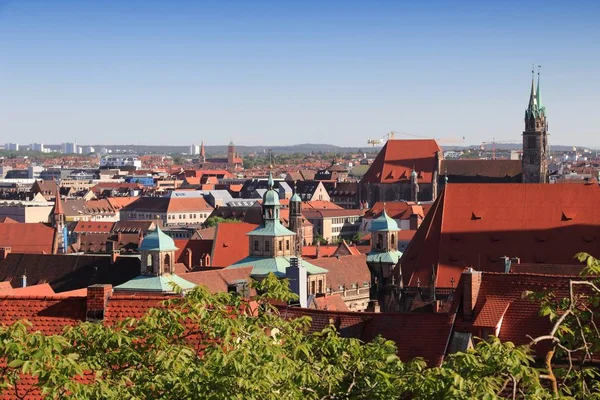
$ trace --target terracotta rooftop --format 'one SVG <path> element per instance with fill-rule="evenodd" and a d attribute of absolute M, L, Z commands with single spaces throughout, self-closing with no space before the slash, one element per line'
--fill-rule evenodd
<path fill-rule="evenodd" d="M 507 184 L 449 184 L 432 207 L 401 259 L 402 274 L 405 285 L 415 286 L 418 279 L 421 285 L 428 285 L 432 274 L 431 265 L 437 266 L 437 287 L 451 287 L 451 280 L 457 282 L 463 269 L 468 266 L 481 271 L 503 272 L 505 268 L 504 256 L 520 258 L 522 263 L 535 264 L 572 264 L 574 254 L 584 251 L 594 254 L 598 251 L 600 226 L 600 186 L 587 184 L 573 185 L 547 184 Z"/>
<path fill-rule="evenodd" d="M 320 331 L 332 321 L 343 337 L 354 337 L 366 342 L 371 341 L 378 335 L 395 342 L 398 347 L 398 353 L 402 361 L 408 361 L 418 357 L 424 358 L 430 366 L 440 366 L 444 358 L 452 330 L 455 314 L 440 313 L 436 314 L 422 313 L 364 313 L 328 311 L 286 307 L 281 309 L 281 316 L 288 318 L 293 318 L 305 316 L 311 316 L 311 331 Z"/>
<path fill-rule="evenodd" d="M 40 223 L 18 223 L 14 224 L 8 223 L 0 224 L 0 247 L 11 247 L 11 251 L 14 253 L 39 254 L 51 254 L 53 249 L 53 244 L 55 229 Z"/>
<path fill-rule="evenodd" d="M 436 153 L 442 151 L 434 139 L 422 139 L 420 140 L 388 140 L 375 159 L 361 181 L 363 183 L 392 183 L 400 181 L 409 181 L 413 168 L 419 175 L 418 179 L 419 183 L 431 183 L 433 179 L 433 172 L 437 167 L 436 162 Z"/>
<path fill-rule="evenodd" d="M 247 234 L 259 225 L 246 223 L 222 223 L 218 224 L 215 236 L 211 259 L 212 266 L 227 267 L 244 258 L 249 256 L 249 240 Z"/>

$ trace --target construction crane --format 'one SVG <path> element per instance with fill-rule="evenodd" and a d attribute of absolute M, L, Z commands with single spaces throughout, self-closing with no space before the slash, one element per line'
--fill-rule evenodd
<path fill-rule="evenodd" d="M 414 134 L 402 132 L 395 131 L 391 131 L 378 139 L 368 139 L 367 143 L 373 146 L 385 143 L 388 140 L 394 139 L 395 136 L 398 135 L 408 136 L 423 139 L 435 139 L 438 143 L 457 144 L 464 143 L 466 137 L 449 137 L 443 138 L 431 137 Z"/>
<path fill-rule="evenodd" d="M 493 137 L 492 141 L 482 142 L 481 141 L 480 150 L 485 150 L 486 145 L 492 145 L 492 159 L 495 160 L 496 158 L 496 144 L 517 144 L 521 142 L 519 141 L 514 141 L 516 140 L 508 141 L 496 141 Z"/>

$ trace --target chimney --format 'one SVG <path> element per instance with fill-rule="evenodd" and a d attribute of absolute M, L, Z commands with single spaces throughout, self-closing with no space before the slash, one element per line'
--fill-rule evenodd
<path fill-rule="evenodd" d="M 116 263 L 117 259 L 118 258 L 120 254 L 120 250 L 118 249 L 113 249 L 110 254 L 111 258 L 111 265 Z"/>
<path fill-rule="evenodd" d="M 469 268 L 462 273 L 463 289 L 463 318 L 468 321 L 472 319 L 474 310 L 477 300 L 481 284 L 482 275 L 481 271 L 476 271 L 472 268 Z"/>
<path fill-rule="evenodd" d="M 206 266 L 211 266 L 211 258 L 209 254 L 207 252 L 203 257 L 203 265 Z"/>
<path fill-rule="evenodd" d="M 23 288 L 27 287 L 27 281 L 26 270 L 23 275 L 20 278 L 20 287 Z"/>
<path fill-rule="evenodd" d="M 87 302 L 86 321 L 99 321 L 103 319 L 107 303 L 109 298 L 112 294 L 113 290 L 112 285 L 108 284 L 97 284 L 88 286 L 87 293 Z"/>
<path fill-rule="evenodd" d="M 318 259 L 320 256 L 320 243 L 321 242 L 317 241 L 316 246 L 316 258 Z"/>
<path fill-rule="evenodd" d="M 420 224 L 420 217 L 419 215 L 415 213 L 416 214 L 411 214 L 409 217 L 409 229 L 412 230 L 416 230 L 419 228 Z"/>
<path fill-rule="evenodd" d="M 308 298 L 308 287 L 307 289 L 308 281 L 308 276 L 307 271 L 305 267 L 301 265 L 299 258 L 295 257 L 290 257 L 290 266 L 286 270 L 286 277 L 289 281 L 289 285 L 292 292 L 299 296 L 299 301 L 300 307 L 306 308 L 308 304 L 307 302 Z"/>
<path fill-rule="evenodd" d="M 11 252 L 11 247 L 0 247 L 0 260 L 5 260 Z"/>

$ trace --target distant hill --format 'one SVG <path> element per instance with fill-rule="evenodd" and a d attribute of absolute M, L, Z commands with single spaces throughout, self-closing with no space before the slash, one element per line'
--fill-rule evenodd
<path fill-rule="evenodd" d="M 275 153 L 343 153 L 356 152 L 360 150 L 363 152 L 378 152 L 380 148 L 375 148 L 367 146 L 363 147 L 342 147 L 329 144 L 308 144 L 302 144 L 286 146 L 251 146 L 235 145 L 236 151 L 241 154 L 261 153 L 267 154 L 269 150 Z M 97 150 L 104 148 L 111 150 L 115 152 L 118 150 L 128 152 L 141 154 L 150 153 L 163 153 L 167 154 L 176 153 L 189 153 L 189 146 L 159 146 L 137 145 L 91 145 Z M 229 146 L 223 145 L 221 146 L 205 146 L 207 154 L 226 154 Z"/>
<path fill-rule="evenodd" d="M 243 155 L 254 153 L 259 153 L 267 154 L 269 150 L 275 153 L 351 153 L 360 151 L 366 153 L 378 153 L 382 146 L 374 147 L 367 145 L 363 147 L 347 147 L 325 144 L 306 143 L 286 146 L 267 146 L 263 145 L 251 146 L 236 145 L 236 151 Z M 130 144 L 128 145 L 91 145 L 98 151 L 103 148 L 107 148 L 114 153 L 117 151 L 138 154 L 150 154 L 148 153 L 158 154 L 189 153 L 189 146 L 166 146 L 138 145 Z M 226 154 L 228 145 L 221 145 L 219 146 L 205 146 L 207 154 L 211 155 Z M 515 150 L 520 150 L 522 147 L 521 143 L 508 144 L 500 143 L 496 145 L 496 150 L 502 151 Z M 453 146 L 442 145 L 443 150 L 456 150 L 479 149 L 480 145 Z M 567 151 L 571 150 L 573 146 L 563 145 L 554 145 L 550 144 L 550 151 Z M 61 145 L 46 145 L 46 147 L 55 150 L 60 150 Z M 492 150 L 492 145 L 490 144 L 485 145 L 486 150 Z M 583 146 L 575 146 L 580 148 Z"/>

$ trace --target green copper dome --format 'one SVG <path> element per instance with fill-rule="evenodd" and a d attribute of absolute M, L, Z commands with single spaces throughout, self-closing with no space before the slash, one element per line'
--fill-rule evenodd
<path fill-rule="evenodd" d="M 370 232 L 393 231 L 399 231 L 398 225 L 394 219 L 390 218 L 384 210 L 379 217 L 373 221 L 370 228 Z"/>
<path fill-rule="evenodd" d="M 142 241 L 141 245 L 139 246 L 139 250 L 152 251 L 175 251 L 179 249 L 176 247 L 172 238 L 160 230 L 161 229 L 157 226 L 155 230 L 149 233 Z"/>
<path fill-rule="evenodd" d="M 300 197 L 297 193 L 294 193 L 290 200 L 290 202 L 300 202 L 302 201 Z"/>
<path fill-rule="evenodd" d="M 272 189 L 270 189 L 264 194 L 263 199 L 263 206 L 280 206 L 279 196 L 277 192 L 276 192 Z"/>

